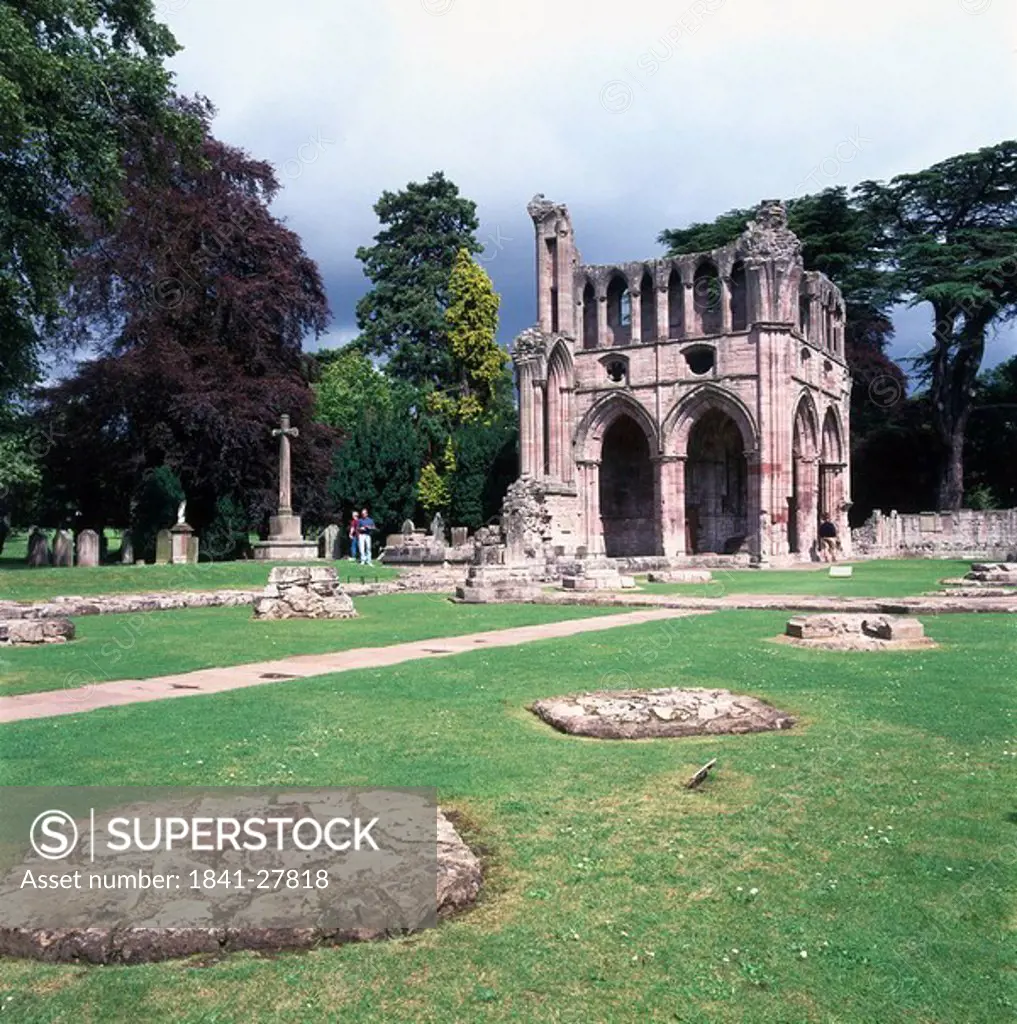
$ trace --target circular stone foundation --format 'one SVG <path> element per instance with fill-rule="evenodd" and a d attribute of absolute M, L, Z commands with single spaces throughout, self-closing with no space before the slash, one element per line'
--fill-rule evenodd
<path fill-rule="evenodd" d="M 567 734 L 607 739 L 632 739 L 671 738 L 701 735 L 734 734 L 786 729 L 795 724 L 792 717 L 756 698 L 736 695 L 726 689 L 662 689 L 595 692 L 538 700 L 531 707 L 532 711 L 551 726 Z"/>
<path fill-rule="evenodd" d="M 60 927 L 12 927 L 8 923 L 19 915 L 30 918 L 35 912 L 30 901 L 34 890 L 21 886 L 26 872 L 60 876 L 77 870 L 88 879 L 88 857 L 49 863 L 31 855 L 7 873 L 0 885 L 0 906 L 3 910 L 0 928 L 0 955 L 54 962 L 137 965 L 200 954 L 217 955 L 238 951 L 274 952 L 381 939 L 419 930 L 413 927 L 399 931 L 374 926 L 337 928 L 323 927 L 272 927 L 273 912 L 289 922 L 297 915 L 309 921 L 327 912 L 328 890 L 288 890 L 280 886 L 267 893 L 256 893 L 252 878 L 245 890 L 219 895 L 211 917 L 229 918 L 227 924 L 212 927 L 174 926 L 161 923 L 208 914 L 197 892 L 192 903 L 187 901 L 187 881 L 181 883 L 184 895 L 146 889 L 132 893 L 133 905 L 126 916 L 122 899 L 106 916 L 141 922 L 136 926 L 122 922 L 96 925 L 103 918 L 102 893 L 96 898 L 82 898 L 82 892 L 69 889 L 64 897 L 69 905 L 62 913 Z M 475 903 L 483 880 L 479 860 L 440 809 L 437 813 L 436 899 L 426 912 L 424 928 Z M 432 868 L 418 858 L 408 866 L 400 849 L 392 850 L 376 828 L 375 835 L 387 861 L 384 876 L 356 889 L 357 917 L 365 907 L 366 918 L 376 920 L 410 883 L 405 881 L 407 875 L 419 876 Z M 126 875 L 146 869 L 152 877 L 154 854 L 118 856 L 115 872 Z M 327 862 L 320 854 L 309 855 L 304 866 L 313 874 Z M 209 862 L 194 860 L 189 864 L 203 874 Z M 240 864 L 249 863 L 239 859 L 229 866 L 231 876 Z M 113 874 L 108 864 L 102 874 Z M 250 866 L 242 875 L 252 875 Z"/>
<path fill-rule="evenodd" d="M 923 624 L 914 617 L 879 614 L 848 614 L 834 613 L 792 617 L 787 623 L 786 633 L 774 640 L 796 646 L 830 650 L 855 651 L 928 649 L 938 646 L 929 638 L 925 637 Z"/>

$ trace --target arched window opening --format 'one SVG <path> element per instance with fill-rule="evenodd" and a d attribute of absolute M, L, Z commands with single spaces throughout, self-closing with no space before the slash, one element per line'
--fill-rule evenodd
<path fill-rule="evenodd" d="M 672 269 L 668 280 L 668 338 L 673 339 L 682 337 L 684 332 L 683 299 L 684 289 L 680 274 L 677 269 Z"/>
<path fill-rule="evenodd" d="M 640 342 L 654 342 L 658 336 L 656 317 L 655 291 L 652 277 L 648 272 L 644 272 L 640 287 L 640 317 L 641 333 Z"/>
<path fill-rule="evenodd" d="M 614 346 L 631 344 L 631 296 L 625 280 L 621 276 L 616 276 L 611 279 L 607 292 L 607 324 Z"/>
<path fill-rule="evenodd" d="M 583 309 L 583 348 L 587 350 L 596 348 L 598 344 L 597 301 L 594 289 L 591 283 L 587 282 L 582 295 Z"/>
<path fill-rule="evenodd" d="M 721 330 L 721 291 L 719 274 L 714 264 L 708 261 L 700 264 L 695 274 L 693 287 L 694 297 L 694 306 L 697 326 L 701 334 L 718 334 Z"/>
<path fill-rule="evenodd" d="M 732 269 L 730 280 L 730 296 L 731 330 L 736 331 L 742 331 L 748 328 L 747 278 L 744 264 L 739 260 Z"/>

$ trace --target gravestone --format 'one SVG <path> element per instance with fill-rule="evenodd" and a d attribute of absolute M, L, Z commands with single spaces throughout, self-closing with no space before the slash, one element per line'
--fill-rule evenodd
<path fill-rule="evenodd" d="M 155 564 L 160 565 L 165 565 L 170 563 L 172 551 L 172 533 L 167 529 L 163 529 L 158 532 L 156 538 L 156 549 Z"/>
<path fill-rule="evenodd" d="M 135 560 L 134 555 L 132 532 L 128 529 L 123 531 L 121 538 L 120 560 L 122 565 L 133 565 Z"/>
<path fill-rule="evenodd" d="M 451 530 L 451 543 L 453 547 L 461 547 L 467 545 L 469 538 L 469 531 L 467 527 L 453 527 Z"/>
<path fill-rule="evenodd" d="M 440 512 L 437 512 L 432 520 L 431 527 L 431 539 L 441 545 L 444 545 L 446 541 L 445 534 L 445 527 L 444 520 Z"/>
<path fill-rule="evenodd" d="M 197 564 L 199 560 L 199 537 L 195 534 L 188 535 L 186 554 L 186 564 Z"/>
<path fill-rule="evenodd" d="M 74 565 L 73 554 L 73 546 L 71 538 L 67 532 L 63 530 L 57 530 L 54 536 L 52 551 L 52 558 L 54 566 L 65 567 L 70 567 Z"/>
<path fill-rule="evenodd" d="M 79 567 L 95 567 L 99 565 L 100 544 L 98 535 L 94 530 L 86 529 L 79 533 L 77 539 L 77 555 L 76 562 Z"/>
<path fill-rule="evenodd" d="M 29 536 L 27 561 L 28 565 L 34 567 L 49 566 L 51 562 L 49 544 L 47 536 L 38 529 L 34 529 Z"/>
<path fill-rule="evenodd" d="M 401 528 L 402 535 L 407 543 L 411 540 L 416 530 L 415 525 L 411 519 L 405 519 Z"/>
<path fill-rule="evenodd" d="M 342 533 L 338 525 L 332 524 L 325 528 L 319 542 L 319 557 L 334 561 L 341 559 L 341 539 Z"/>

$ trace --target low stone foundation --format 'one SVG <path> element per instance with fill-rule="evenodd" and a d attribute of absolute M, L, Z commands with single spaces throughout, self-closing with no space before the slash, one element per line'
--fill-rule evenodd
<path fill-rule="evenodd" d="M 264 593 L 254 601 L 254 617 L 258 619 L 279 620 L 297 619 L 345 619 L 355 617 L 356 613 L 352 600 L 343 590 L 333 567 L 277 566 L 272 569 Z"/>
<path fill-rule="evenodd" d="M 541 593 L 540 585 L 534 578 L 533 571 L 525 566 L 487 565 L 470 565 L 464 582 L 456 588 L 456 599 L 465 603 L 524 603 L 534 601 Z"/>
<path fill-rule="evenodd" d="M 96 924 L 95 907 L 79 912 L 80 921 L 62 928 L 0 927 L 0 955 L 54 962 L 133 965 L 203 954 L 219 955 L 242 950 L 272 952 L 389 938 L 386 932 L 364 928 L 349 932 L 320 927 L 280 928 L 238 924 L 225 927 L 131 927 L 118 924 Z M 437 862 L 436 901 L 439 919 L 444 919 L 476 902 L 482 883 L 481 863 L 440 808 L 437 813 Z M 20 884 L 26 870 L 40 872 L 40 860 L 34 857 L 10 871 L 0 886 L 0 896 L 8 910 L 22 908 L 30 918 L 34 889 L 22 890 Z M 159 889 L 141 890 L 131 918 L 144 921 L 172 920 L 175 914 L 164 910 L 176 898 Z M 230 919 L 242 922 L 246 907 L 264 907 L 264 895 L 251 888 L 231 890 Z M 318 890 L 283 890 L 287 908 L 284 916 L 292 918 L 297 900 L 307 905 L 306 919 L 314 921 Z M 126 854 L 118 862 L 118 872 L 152 871 L 152 853 Z M 309 853 L 306 867 L 313 872 L 319 865 Z M 61 873 L 80 865 L 62 863 Z M 253 913 L 256 919 L 264 919 L 264 908 Z M 116 907 L 123 896 L 110 894 Z M 396 857 L 392 875 L 401 868 Z M 328 859 L 319 864 L 328 867 Z"/>
<path fill-rule="evenodd" d="M 24 646 L 67 642 L 75 639 L 75 625 L 68 618 L 48 618 L 35 620 L 19 619 L 0 621 L 0 646 Z"/>
<path fill-rule="evenodd" d="M 969 572 L 965 576 L 963 580 L 993 586 L 1017 586 L 1017 563 L 1006 562 L 998 563 L 973 563 Z"/>
<path fill-rule="evenodd" d="M 727 690 L 662 688 L 650 690 L 603 691 L 538 700 L 529 709 L 557 730 L 570 734 L 605 739 L 636 739 L 681 737 L 698 735 L 737 734 L 790 728 L 794 723 L 793 718 L 757 698 L 736 695 Z"/>
<path fill-rule="evenodd" d="M 580 560 L 568 567 L 562 576 L 561 585 L 564 590 L 587 592 L 588 591 L 633 589 L 637 586 L 634 577 L 621 574 L 617 566 L 609 563 L 605 559 L 588 562 Z"/>
<path fill-rule="evenodd" d="M 932 640 L 925 637 L 923 624 L 917 619 L 907 616 L 852 614 L 828 614 L 822 615 L 797 616 L 788 620 L 785 635 L 778 639 L 799 645 L 836 650 L 865 650 L 926 648 L 936 646 Z"/>

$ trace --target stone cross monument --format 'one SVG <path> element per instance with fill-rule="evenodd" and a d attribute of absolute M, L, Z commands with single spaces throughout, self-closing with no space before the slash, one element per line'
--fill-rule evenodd
<path fill-rule="evenodd" d="M 270 517 L 269 539 L 254 545 L 255 558 L 261 560 L 309 560 L 318 558 L 318 547 L 316 543 L 303 539 L 300 516 L 293 515 L 291 481 L 291 455 L 290 440 L 299 436 L 299 429 L 290 426 L 290 416 L 284 413 L 280 419 L 280 427 L 273 430 L 273 436 L 279 438 L 279 502 L 277 515 Z"/>

